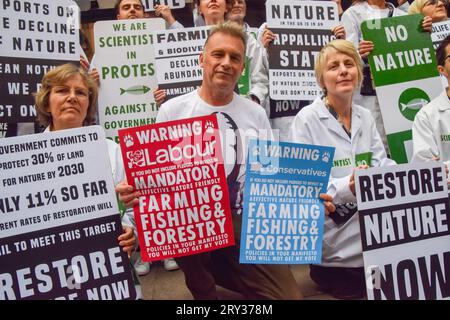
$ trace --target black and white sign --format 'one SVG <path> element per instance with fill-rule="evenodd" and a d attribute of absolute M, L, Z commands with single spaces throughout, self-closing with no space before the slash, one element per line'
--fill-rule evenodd
<path fill-rule="evenodd" d="M 165 89 L 167 96 L 166 101 L 171 98 L 196 90 L 201 85 L 202 79 L 202 71 L 199 60 L 199 56 L 203 49 L 206 40 L 208 36 L 210 27 L 196 27 L 194 28 L 188 28 L 154 32 L 154 38 L 155 54 L 158 85 L 160 89 Z"/>
<path fill-rule="evenodd" d="M 450 298 L 450 279 L 449 275 L 450 265 L 450 212 L 445 167 L 435 162 L 434 163 L 401 165 L 363 170 L 357 170 L 355 179 L 359 212 L 364 265 L 366 273 L 368 298 L 372 300 L 390 300 L 423 299 L 430 300 Z"/>
<path fill-rule="evenodd" d="M 431 36 L 433 44 L 433 48 L 436 50 L 442 41 L 449 35 L 450 35 L 450 20 L 445 20 L 447 21 L 437 22 L 432 24 L 432 31 Z"/>
<path fill-rule="evenodd" d="M 154 11 L 154 6 L 159 5 L 167 5 L 172 9 L 177 9 L 184 8 L 185 6 L 185 0 L 142 0 L 142 3 L 146 12 L 150 11 Z"/>
<path fill-rule="evenodd" d="M 314 74 L 314 67 L 315 61 L 322 47 L 335 38 L 331 29 L 339 24 L 339 17 L 336 3 L 329 1 L 301 1 L 281 0 L 268 0 L 266 3 L 267 27 L 276 35 L 276 39 L 272 42 L 269 48 L 269 66 L 270 98 L 276 100 L 313 100 L 320 94 L 321 90 L 316 81 Z"/>
<path fill-rule="evenodd" d="M 58 65 L 68 62 L 79 63 L 80 54 L 79 37 L 79 8 L 74 1 L 66 0 L 28 0 L 26 1 L 1 1 L 0 6 L 0 94 L 2 98 L 0 102 L 0 121 L 9 123 L 24 122 L 33 122 L 36 114 L 32 93 L 37 91 L 43 75 L 50 69 Z"/>
<path fill-rule="evenodd" d="M 0 139 L 0 258 L 0 300 L 33 299 L 134 299 L 136 295 L 133 283 L 128 257 L 119 246 L 117 238 L 123 232 L 115 192 L 105 135 L 100 126 L 83 128 L 10 138 Z"/>

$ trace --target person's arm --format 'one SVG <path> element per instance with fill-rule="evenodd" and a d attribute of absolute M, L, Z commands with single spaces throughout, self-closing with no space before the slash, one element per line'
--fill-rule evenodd
<path fill-rule="evenodd" d="M 248 95 L 254 101 L 259 104 L 262 104 L 265 100 L 267 96 L 269 91 L 268 87 L 269 83 L 268 69 L 264 66 L 263 59 L 264 59 L 263 54 L 264 49 L 260 46 L 258 44 L 256 40 L 252 40 L 248 50 L 250 61 L 249 69 L 250 73 L 249 75 L 250 79 L 250 89 Z M 254 97 L 259 101 L 255 101 Z"/>
<path fill-rule="evenodd" d="M 359 23 L 356 18 L 352 15 L 352 12 L 347 9 L 342 15 L 340 23 L 344 27 L 346 35 L 346 40 L 352 42 L 356 49 L 357 48 L 360 41 L 360 28 Z"/>
<path fill-rule="evenodd" d="M 341 17 L 343 13 L 342 3 L 341 2 L 343 1 L 339 0 L 331 0 L 336 3 L 338 8 L 338 13 L 339 17 Z"/>
<path fill-rule="evenodd" d="M 398 4 L 397 8 L 400 10 L 405 11 L 403 12 L 408 12 L 408 10 L 410 6 L 409 2 L 406 0 L 397 0 L 397 4 Z"/>
<path fill-rule="evenodd" d="M 440 153 L 438 143 L 435 138 L 432 125 L 426 113 L 420 111 L 416 116 L 414 120 L 412 128 L 413 146 L 413 153 L 412 162 L 422 162 L 431 161 L 437 158 L 440 158 Z"/>
<path fill-rule="evenodd" d="M 155 8 L 155 15 L 164 19 L 169 27 L 167 28 L 171 29 L 175 29 L 184 28 L 182 24 L 177 21 L 172 14 L 170 7 L 167 5 L 155 5 L 154 10 Z"/>
<path fill-rule="evenodd" d="M 132 210 L 130 206 L 121 217 L 122 230 L 122 234 L 118 237 L 119 245 L 123 251 L 127 252 L 129 257 L 137 245 L 137 236 L 136 225 L 134 219 L 133 208 Z M 120 181 L 126 181 L 125 175 L 125 171 L 121 152 L 120 147 L 113 142 L 109 141 L 108 144 L 108 151 L 111 164 L 114 183 L 118 185 Z M 116 187 L 116 193 L 117 191 L 117 186 Z"/>

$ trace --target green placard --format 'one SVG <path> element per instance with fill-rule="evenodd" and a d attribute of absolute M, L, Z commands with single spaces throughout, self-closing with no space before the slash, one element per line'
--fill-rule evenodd
<path fill-rule="evenodd" d="M 439 76 L 436 66 L 436 59 L 432 44 L 430 33 L 422 31 L 422 22 L 423 16 L 420 14 L 364 21 L 361 25 L 362 34 L 364 39 L 374 42 L 374 49 L 369 56 L 369 62 L 375 86 L 378 87 L 393 84 Z"/>
<path fill-rule="evenodd" d="M 246 96 L 250 90 L 250 64 L 251 58 L 250 58 L 246 56 L 245 59 L 245 65 L 244 70 L 239 79 L 238 78 L 238 83 L 239 93 L 244 96 Z"/>
<path fill-rule="evenodd" d="M 368 152 L 366 153 L 356 154 L 355 157 L 355 166 L 366 165 L 370 167 L 371 167 L 372 157 L 373 152 Z"/>

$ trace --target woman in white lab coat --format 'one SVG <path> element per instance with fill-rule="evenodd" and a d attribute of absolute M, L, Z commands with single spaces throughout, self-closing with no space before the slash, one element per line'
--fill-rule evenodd
<path fill-rule="evenodd" d="M 353 44 L 346 40 L 334 40 L 322 48 L 315 65 L 316 78 L 324 93 L 322 97 L 317 97 L 311 105 L 305 107 L 296 115 L 290 130 L 290 138 L 292 142 L 336 147 L 333 162 L 327 194 L 332 197 L 333 210 L 328 207 L 328 211 L 338 210 L 326 216 L 324 227 L 323 254 L 321 265 L 310 265 L 311 277 L 322 289 L 336 297 L 345 299 L 360 298 L 365 295 L 365 281 L 360 233 L 355 194 L 354 171 L 355 167 L 381 166 L 395 163 L 387 157 L 373 118 L 368 110 L 352 103 L 352 97 L 362 80 L 362 67 L 359 56 Z"/>

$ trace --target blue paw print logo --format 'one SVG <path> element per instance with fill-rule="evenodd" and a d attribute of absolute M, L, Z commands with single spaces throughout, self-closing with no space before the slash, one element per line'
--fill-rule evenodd
<path fill-rule="evenodd" d="M 324 152 L 322 155 L 322 161 L 328 163 L 330 159 L 330 153 L 328 152 Z"/>

